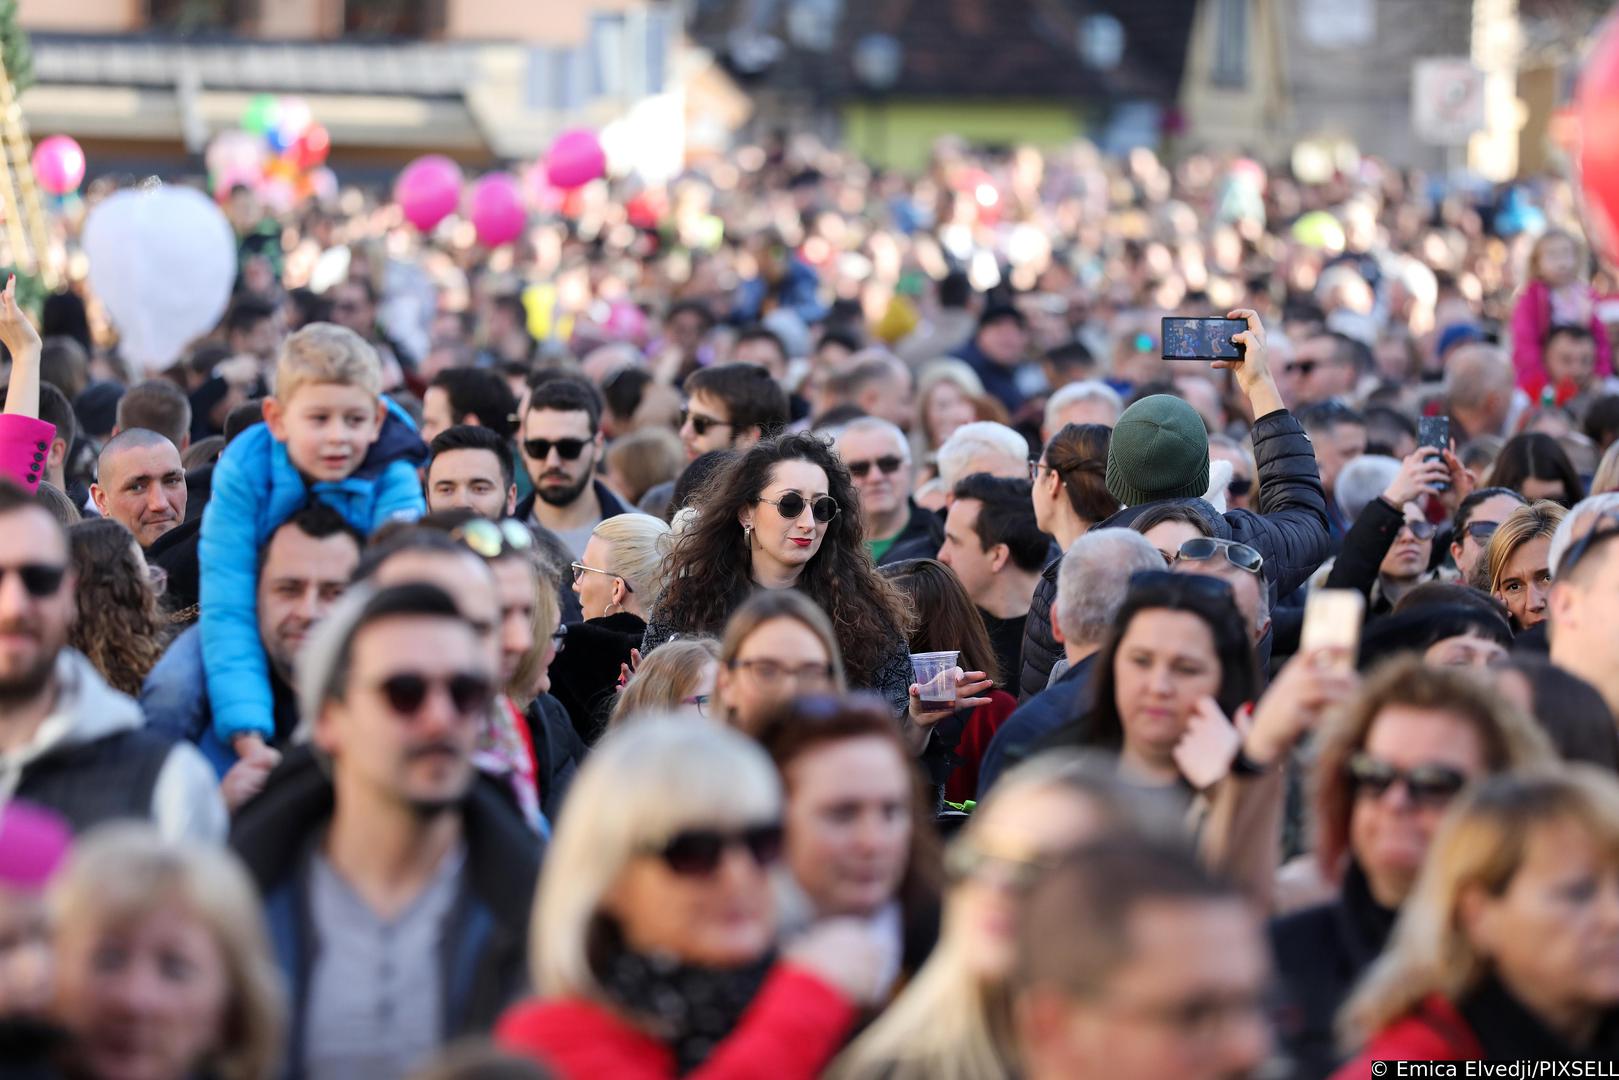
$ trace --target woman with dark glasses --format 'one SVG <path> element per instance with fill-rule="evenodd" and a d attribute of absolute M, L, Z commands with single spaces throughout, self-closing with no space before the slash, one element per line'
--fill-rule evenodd
<path fill-rule="evenodd" d="M 1374 1077 L 1387 1059 L 1590 1062 L 1619 1060 L 1619 785 L 1609 771 L 1576 765 L 1565 769 L 1532 769 L 1491 778 L 1461 799 L 1436 837 L 1421 880 L 1405 906 L 1384 958 L 1374 967 L 1343 1010 L 1345 1034 L 1365 1049 L 1338 1077 Z"/>
<path fill-rule="evenodd" d="M 1471 485 L 1466 473 L 1448 450 L 1443 458 L 1431 457 L 1432 448 L 1420 448 L 1405 458 L 1381 495 L 1371 499 L 1355 519 L 1326 580 L 1327 588 L 1355 589 L 1367 597 L 1368 619 L 1389 613 L 1404 595 L 1433 576 L 1435 525 L 1427 519 L 1424 509 L 1427 496 L 1439 494 L 1442 484 L 1450 484 L 1453 492 Z"/>
<path fill-rule="evenodd" d="M 759 443 L 714 477 L 696 503 L 699 516 L 676 539 L 664 592 L 654 602 L 642 651 L 650 652 L 675 635 L 721 635 L 731 614 L 757 591 L 795 589 L 826 612 L 836 630 L 852 687 L 873 690 L 889 701 L 896 714 L 907 713 L 912 670 L 905 638 L 910 616 L 894 587 L 877 574 L 864 545 L 863 523 L 850 477 L 829 444 L 812 434 L 789 434 Z"/>
<path fill-rule="evenodd" d="M 1518 493 L 1508 488 L 1490 487 L 1475 490 L 1461 501 L 1453 518 L 1450 549 L 1451 560 L 1462 582 L 1470 582 L 1474 570 L 1495 530 L 1510 513 L 1528 502 Z"/>
<path fill-rule="evenodd" d="M 718 726 L 651 718 L 608 734 L 579 773 L 550 847 L 533 920 L 531 974 L 540 999 L 512 1008 L 496 1028 L 499 1043 L 542 1060 L 564 1080 L 610 1077 L 670 1077 L 698 1073 L 807 1079 L 818 1075 L 841 1044 L 858 1012 L 881 992 L 880 952 L 869 929 L 847 920 L 815 927 L 776 953 L 777 920 L 770 873 L 782 853 L 782 795 L 776 771 L 765 752 L 746 737 Z"/>
<path fill-rule="evenodd" d="M 1326 1076 L 1338 1062 L 1333 1019 L 1356 982 L 1383 950 L 1396 916 L 1413 887 L 1439 823 L 1452 799 L 1469 783 L 1491 774 L 1553 761 L 1553 750 L 1532 720 L 1508 704 L 1488 684 L 1465 672 L 1426 666 L 1419 656 L 1409 655 L 1390 662 L 1368 679 L 1345 709 L 1330 718 L 1316 737 L 1315 786 L 1316 864 L 1325 881 L 1337 883 L 1337 894 L 1328 902 L 1277 918 L 1270 929 L 1282 993 L 1276 1034 L 1299 1076 Z"/>

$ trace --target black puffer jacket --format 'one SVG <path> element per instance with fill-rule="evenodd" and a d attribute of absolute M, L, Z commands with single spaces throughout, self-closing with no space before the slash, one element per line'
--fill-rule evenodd
<path fill-rule="evenodd" d="M 1271 584 L 1271 603 L 1302 586 L 1331 553 L 1326 499 L 1311 441 L 1293 416 L 1283 409 L 1257 419 L 1252 432 L 1260 495 L 1258 511 L 1233 510 L 1221 515 L 1203 499 L 1182 500 L 1200 511 L 1218 536 L 1254 547 L 1264 558 L 1264 574 Z M 1102 523 L 1102 527 L 1126 527 L 1152 504 L 1148 503 L 1125 508 Z"/>
<path fill-rule="evenodd" d="M 1048 687 L 1051 672 L 1057 661 L 1064 657 L 1064 649 L 1055 639 L 1052 627 L 1052 610 L 1057 597 L 1058 577 L 1063 558 L 1060 552 L 1046 564 L 1034 593 L 1026 622 L 1021 654 L 1018 699 L 1020 704 Z"/>

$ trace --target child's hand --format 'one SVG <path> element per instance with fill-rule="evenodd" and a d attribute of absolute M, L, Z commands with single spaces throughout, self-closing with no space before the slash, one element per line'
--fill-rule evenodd
<path fill-rule="evenodd" d="M 17 304 L 15 297 L 15 275 L 8 278 L 4 291 L 0 293 L 0 341 L 13 356 L 30 352 L 37 355 L 42 345 L 39 333 Z"/>

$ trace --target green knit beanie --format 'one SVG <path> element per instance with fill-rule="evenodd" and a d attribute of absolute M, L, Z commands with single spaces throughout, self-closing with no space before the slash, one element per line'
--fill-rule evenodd
<path fill-rule="evenodd" d="M 1105 481 L 1108 491 L 1124 505 L 1131 506 L 1169 499 L 1204 496 L 1208 488 L 1210 466 L 1208 432 L 1199 414 L 1185 400 L 1169 395 L 1153 395 L 1135 402 L 1120 417 L 1110 437 Z"/>

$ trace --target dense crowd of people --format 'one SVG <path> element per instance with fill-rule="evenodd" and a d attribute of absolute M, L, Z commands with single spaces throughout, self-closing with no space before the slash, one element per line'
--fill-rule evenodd
<path fill-rule="evenodd" d="M 452 224 L 423 237 L 361 190 L 272 219 L 241 189 L 227 207 L 243 242 L 235 294 L 223 323 L 168 372 L 132 372 L 82 281 L 28 312 L 0 293 L 6 395 L 0 421 L 0 1077 L 191 1080 L 599 1077 L 1072 1078 L 1370 1077 L 1374 1060 L 1619 1060 L 1619 550 L 1619 278 L 1589 258 L 1566 183 L 1470 188 L 1365 159 L 1316 184 L 1240 159 L 1066 150 L 985 155 L 942 142 L 923 175 L 886 174 L 811 141 L 774 139 L 655 188 L 597 182 L 537 218 L 519 244 L 487 252 Z M 1165 360 L 1162 317 L 1223 318 L 1236 358 Z"/>

